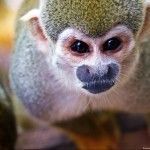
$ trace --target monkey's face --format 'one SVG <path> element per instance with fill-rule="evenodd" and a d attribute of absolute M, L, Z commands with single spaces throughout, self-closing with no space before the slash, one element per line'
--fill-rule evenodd
<path fill-rule="evenodd" d="M 67 83 L 67 87 L 71 85 L 70 89 L 74 87 L 79 91 L 83 91 L 94 94 L 98 94 L 107 91 L 118 85 L 118 79 L 120 83 L 122 79 L 121 74 L 125 74 L 127 77 L 133 65 L 132 62 L 127 64 L 123 61 L 127 61 L 134 46 L 133 34 L 136 35 L 141 25 L 143 12 L 142 11 L 143 5 L 141 0 L 133 1 L 128 1 L 120 0 L 116 1 L 112 0 L 88 0 L 90 1 L 82 0 L 76 0 L 72 1 L 68 0 L 64 1 L 63 2 L 59 0 L 51 1 L 47 0 L 43 3 L 41 0 L 41 7 L 40 15 L 42 23 L 45 32 L 50 39 L 57 41 L 56 46 L 56 50 L 55 57 L 52 58 L 57 66 L 59 73 L 58 73 L 61 77 L 67 79 L 62 81 Z M 127 68 L 122 69 L 125 64 Z M 120 26 L 114 26 L 120 24 Z"/>
<path fill-rule="evenodd" d="M 67 87 L 74 89 L 74 88 L 79 91 L 88 93 L 93 94 L 98 94 L 109 91 L 117 86 L 124 80 L 124 76 L 128 76 L 130 73 L 130 71 L 133 67 L 135 62 L 130 59 L 130 63 L 128 60 L 129 56 L 134 55 L 134 38 L 132 32 L 126 27 L 121 25 L 115 27 L 102 35 L 96 38 L 94 38 L 79 31 L 75 29 L 69 28 L 63 31 L 59 36 L 56 45 L 55 57 L 53 57 L 53 64 L 55 64 L 57 68 L 58 74 L 62 77 L 60 78 L 65 78 L 66 83 Z"/>

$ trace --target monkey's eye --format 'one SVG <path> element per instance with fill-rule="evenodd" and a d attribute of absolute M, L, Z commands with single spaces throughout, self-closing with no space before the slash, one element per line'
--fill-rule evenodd
<path fill-rule="evenodd" d="M 104 52 L 109 51 L 115 52 L 118 51 L 122 43 L 121 39 L 118 38 L 118 37 L 114 37 L 109 39 L 103 44 L 103 50 Z"/>
<path fill-rule="evenodd" d="M 82 41 L 78 40 L 76 40 L 70 47 L 73 52 L 76 52 L 81 54 L 90 52 L 89 47 L 89 45 Z"/>

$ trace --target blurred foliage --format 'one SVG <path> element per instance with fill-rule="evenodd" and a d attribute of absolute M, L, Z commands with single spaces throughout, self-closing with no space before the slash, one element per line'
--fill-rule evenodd
<path fill-rule="evenodd" d="M 0 0 L 0 48 L 6 48 L 7 50 L 11 48 L 12 46 L 14 34 L 14 27 L 15 13 L 16 15 L 15 11 L 11 10 L 6 4 L 4 1 L 5 0 Z"/>
<path fill-rule="evenodd" d="M 16 124 L 16 120 L 15 118 L 13 109 L 12 104 L 12 96 L 10 91 L 7 87 L 10 87 L 6 85 L 8 84 L 8 81 L 7 76 L 3 75 L 5 74 L 4 72 L 0 72 L 0 150 L 13 150 L 15 146 L 17 135 Z"/>
<path fill-rule="evenodd" d="M 12 99 L 10 90 L 8 84 L 8 64 L 6 65 L 6 61 L 8 63 L 9 59 L 7 53 L 10 53 L 12 46 L 14 34 L 14 26 L 15 12 L 10 9 L 6 4 L 4 0 L 0 0 L 0 150 L 13 150 L 15 146 L 17 135 L 16 127 L 16 123 L 14 114 L 12 106 Z"/>
<path fill-rule="evenodd" d="M 1 98 L 0 100 L 0 149 L 3 150 L 13 150 L 15 146 L 17 135 L 16 126 L 15 117 L 12 109 L 3 103 L 1 102 Z"/>

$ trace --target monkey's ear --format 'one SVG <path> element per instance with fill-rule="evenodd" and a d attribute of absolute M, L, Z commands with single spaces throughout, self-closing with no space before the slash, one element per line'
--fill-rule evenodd
<path fill-rule="evenodd" d="M 39 41 L 39 40 L 44 42 L 44 41 L 48 40 L 47 39 L 44 33 L 41 25 L 39 20 L 39 16 L 40 12 L 39 9 L 34 9 L 30 11 L 22 17 L 21 16 L 20 20 L 26 23 L 28 24 L 26 25 L 28 25 L 31 32 L 34 37 Z"/>
<path fill-rule="evenodd" d="M 141 41 L 145 41 L 144 40 L 148 38 L 146 37 L 150 37 L 150 0 L 144 0 L 145 10 L 145 14 L 144 23 L 140 34 L 139 35 Z"/>

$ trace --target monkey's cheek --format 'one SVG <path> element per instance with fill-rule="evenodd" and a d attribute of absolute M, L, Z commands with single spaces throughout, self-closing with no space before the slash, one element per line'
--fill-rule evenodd
<path fill-rule="evenodd" d="M 115 82 L 114 81 L 110 81 L 104 82 L 101 81 L 97 82 L 87 83 L 81 88 L 83 88 L 89 92 L 93 94 L 98 94 L 106 91 L 113 87 L 115 84 Z"/>

